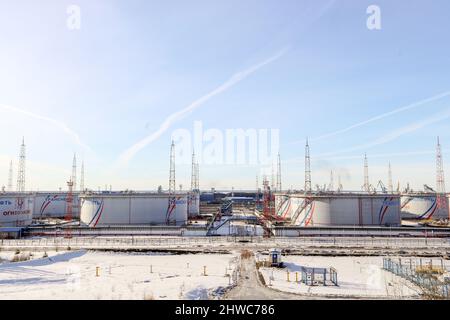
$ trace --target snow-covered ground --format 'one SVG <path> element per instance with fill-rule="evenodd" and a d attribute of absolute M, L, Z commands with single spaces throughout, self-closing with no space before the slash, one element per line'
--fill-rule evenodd
<path fill-rule="evenodd" d="M 229 286 L 230 280 L 225 274 L 231 274 L 236 267 L 236 256 L 229 254 L 195 254 L 177 255 L 138 253 L 121 253 L 86 251 L 73 251 L 25 262 L 0 264 L 0 299 L 181 299 L 201 299 L 212 298 L 216 292 L 220 294 L 221 288 Z M 204 275 L 204 266 L 206 266 L 206 275 Z"/>
<path fill-rule="evenodd" d="M 65 252 L 63 251 L 37 251 L 33 252 L 27 251 L 0 251 L 0 266 L 5 263 L 9 263 L 14 261 L 14 259 L 20 259 L 15 261 L 20 261 L 40 259 L 44 257 L 51 257 Z"/>
<path fill-rule="evenodd" d="M 275 289 L 288 292 L 314 295 L 347 296 L 373 298 L 379 297 L 398 298 L 405 298 L 418 297 L 420 290 L 411 283 L 382 269 L 383 261 L 383 257 L 331 257 L 309 256 L 284 256 L 283 260 L 286 268 L 260 268 L 260 271 L 264 277 L 266 284 Z M 301 276 L 301 266 L 307 267 L 326 268 L 334 267 L 337 270 L 338 286 L 309 286 L 300 282 Z M 296 282 L 296 272 L 298 272 L 299 283 Z M 290 273 L 289 278 L 289 283 L 287 280 L 287 270 Z M 267 256 L 260 256 L 259 259 L 267 259 Z"/>

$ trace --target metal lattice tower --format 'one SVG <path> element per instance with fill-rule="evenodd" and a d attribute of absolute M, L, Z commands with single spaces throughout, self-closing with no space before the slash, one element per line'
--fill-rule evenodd
<path fill-rule="evenodd" d="M 66 197 L 66 211 L 65 220 L 68 222 L 72 221 L 73 217 L 73 186 L 74 184 L 72 180 L 71 180 L 67 182 L 68 188 L 68 193 Z M 65 229 L 65 237 L 67 238 L 71 238 L 72 234 L 71 233 L 71 228 L 69 227 Z"/>
<path fill-rule="evenodd" d="M 84 183 L 84 162 L 83 160 L 81 165 L 80 182 L 80 191 L 82 191 L 83 192 L 85 188 Z"/>
<path fill-rule="evenodd" d="M 341 177 L 342 176 L 338 175 L 338 192 L 340 192 L 344 189 L 343 188 L 341 181 Z"/>
<path fill-rule="evenodd" d="M 388 172 L 388 192 L 393 193 L 393 186 L 392 177 L 391 164 L 389 161 Z"/>
<path fill-rule="evenodd" d="M 367 155 L 365 153 L 364 158 L 364 185 L 363 187 L 364 191 L 369 192 L 370 192 L 369 174 L 368 163 Z"/>
<path fill-rule="evenodd" d="M 169 184 L 169 188 L 168 207 L 166 217 L 166 224 L 170 224 L 171 220 L 170 219 L 176 205 L 176 200 L 175 195 L 176 191 L 175 170 L 175 146 L 174 141 L 172 141 L 170 151 L 170 161 Z"/>
<path fill-rule="evenodd" d="M 275 176 L 274 163 L 272 160 L 271 174 L 271 178 L 270 187 L 272 191 L 275 189 Z"/>
<path fill-rule="evenodd" d="M 443 163 L 441 147 L 439 139 L 439 137 L 437 137 L 436 158 L 436 189 L 438 201 L 438 206 L 440 209 L 445 207 L 445 181 L 444 176 Z"/>
<path fill-rule="evenodd" d="M 277 165 L 277 171 L 276 186 L 276 190 L 279 192 L 283 191 L 282 190 L 281 173 L 281 160 L 280 155 L 278 152 Z"/>
<path fill-rule="evenodd" d="M 333 170 L 331 170 L 330 175 L 330 182 L 328 190 L 329 188 L 329 191 L 334 191 L 334 181 Z"/>
<path fill-rule="evenodd" d="M 172 195 L 174 194 L 176 189 L 175 176 L 175 145 L 173 141 L 172 141 L 171 145 L 170 154 L 170 163 L 169 182 L 169 194 Z"/>
<path fill-rule="evenodd" d="M 199 164 L 197 161 L 196 166 L 196 180 L 195 187 L 198 192 L 200 191 L 199 182 Z"/>
<path fill-rule="evenodd" d="M 74 190 L 76 190 L 76 184 L 77 186 L 76 180 L 77 182 L 76 163 L 76 153 L 74 153 L 73 160 L 72 169 L 71 182 L 73 183 L 72 188 Z"/>
<path fill-rule="evenodd" d="M 13 163 L 11 159 L 9 168 L 8 183 L 8 191 L 13 191 Z"/>
<path fill-rule="evenodd" d="M 256 185 L 255 200 L 257 206 L 259 203 L 259 178 L 257 174 L 256 176 Z"/>
<path fill-rule="evenodd" d="M 306 139 L 305 154 L 305 191 L 306 193 L 310 193 L 312 189 L 311 184 L 311 177 L 310 158 L 310 150 L 309 146 L 308 139 Z"/>
<path fill-rule="evenodd" d="M 195 153 L 193 150 L 192 156 L 191 173 L 191 190 L 192 192 L 196 190 L 196 178 L 197 168 L 195 160 Z"/>
<path fill-rule="evenodd" d="M 17 180 L 17 185 L 16 187 L 18 192 L 24 192 L 25 190 L 25 169 L 26 157 L 25 150 L 26 152 L 25 146 L 24 139 L 23 137 L 22 144 L 20 150 Z"/>
<path fill-rule="evenodd" d="M 443 163 L 441 147 L 439 137 L 437 138 L 436 159 L 436 174 L 437 186 L 436 188 L 438 193 L 445 193 L 445 184 L 443 167 Z"/>

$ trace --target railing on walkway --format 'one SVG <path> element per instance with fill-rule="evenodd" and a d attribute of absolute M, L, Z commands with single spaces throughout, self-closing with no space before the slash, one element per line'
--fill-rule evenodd
<path fill-rule="evenodd" d="M 450 299 L 450 284 L 438 279 L 439 278 L 432 275 L 441 274 L 447 271 L 441 259 L 441 266 L 433 268 L 432 263 L 426 268 L 423 267 L 422 259 L 416 260 L 409 259 L 402 262 L 402 260 L 395 261 L 390 258 L 383 258 L 383 269 L 401 277 L 415 284 L 427 293 L 434 296 L 442 297 L 446 299 Z M 420 272 L 426 269 L 431 272 Z"/>
<path fill-rule="evenodd" d="M 0 240 L 0 247 L 51 247 L 92 248 L 154 248 L 179 248 L 202 246 L 219 249 L 223 245 L 233 245 L 237 243 L 244 245 L 248 244 L 254 247 L 272 247 L 325 248 L 332 250 L 339 248 L 345 248 L 358 250 L 373 249 L 411 249 L 415 248 L 424 250 L 437 248 L 435 249 L 450 251 L 450 240 L 437 238 L 433 239 L 401 238 L 394 239 L 376 238 L 300 238 L 265 238 L 257 236 L 251 237 L 222 236 L 220 237 L 184 237 L 150 236 L 140 237 L 124 236 L 122 237 L 80 237 L 66 238 L 60 237 L 29 239 Z"/>

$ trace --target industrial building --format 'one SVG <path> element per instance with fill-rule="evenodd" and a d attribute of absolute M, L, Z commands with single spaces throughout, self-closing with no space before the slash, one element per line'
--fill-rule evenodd
<path fill-rule="evenodd" d="M 443 204 L 439 205 L 439 196 L 435 193 L 427 193 L 424 192 L 420 193 L 405 193 L 401 195 L 401 213 L 403 219 L 417 219 L 421 220 L 440 219 L 444 219 L 448 218 L 449 214 L 448 198 L 445 196 L 441 198 L 442 203 Z"/>
<path fill-rule="evenodd" d="M 32 223 L 34 195 L 30 193 L 4 193 L 0 195 L 0 227 L 22 227 L 30 225 Z"/>
<path fill-rule="evenodd" d="M 65 218 L 67 211 L 67 198 L 68 192 L 35 192 L 34 206 L 33 219 L 51 218 Z M 72 215 L 75 219 L 79 217 L 79 200 L 78 193 L 73 193 L 72 197 L 73 199 L 73 210 Z"/>
<path fill-rule="evenodd" d="M 275 194 L 276 217 L 292 225 L 306 227 L 311 226 L 397 226 L 401 225 L 400 205 L 400 195 L 391 194 L 340 193 L 328 193 L 306 194 L 303 193 L 299 194 Z"/>
<path fill-rule="evenodd" d="M 178 194 L 173 195 L 160 193 L 107 193 L 103 194 L 99 193 L 83 194 L 79 196 L 81 206 L 80 211 L 80 224 L 91 227 L 119 225 L 183 225 L 187 223 L 188 217 L 188 194 Z"/>

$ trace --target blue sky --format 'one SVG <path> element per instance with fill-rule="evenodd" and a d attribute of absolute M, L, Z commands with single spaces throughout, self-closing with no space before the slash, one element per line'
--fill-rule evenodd
<path fill-rule="evenodd" d="M 330 169 L 340 176 L 345 189 L 359 190 L 363 182 L 363 154 L 368 153 L 371 183 L 387 182 L 387 163 L 391 161 L 394 181 L 404 187 L 408 181 L 417 190 L 424 184 L 435 185 L 435 137 L 440 136 L 444 151 L 444 163 L 450 156 L 449 108 L 450 104 L 450 61 L 449 22 L 450 3 L 446 1 L 367 1 L 363 0 L 283 1 L 116 1 L 112 0 L 80 1 L 0 1 L 0 106 L 0 132 L 3 142 L 0 154 L 0 178 L 6 186 L 9 161 L 17 159 L 21 137 L 25 136 L 27 147 L 27 187 L 40 190 L 64 187 L 69 176 L 73 153 L 85 161 L 87 186 L 93 189 L 110 184 L 116 189 L 155 189 L 159 184 L 167 188 L 169 144 L 174 130 L 182 128 L 192 130 L 195 121 L 202 121 L 203 127 L 223 131 L 230 128 L 279 129 L 284 187 L 303 187 L 304 139 L 308 136 L 311 142 L 313 184 L 328 184 Z M 219 165 L 200 166 L 200 187 L 205 188 L 254 188 L 256 175 L 262 171 L 261 165 Z M 126 164 L 116 165 L 126 150 L 156 132 L 167 118 L 206 96 L 234 77 L 239 80 L 169 123 L 168 128 L 130 158 Z M 381 30 L 368 30 L 366 9 L 373 3 L 381 8 Z M 67 29 L 67 6 L 77 4 L 81 10 L 81 30 Z M 189 185 L 190 169 L 188 164 L 177 164 L 177 184 Z M 417 102 L 418 105 L 343 132 L 340 130 Z M 240 78 L 250 68 L 250 73 Z"/>

